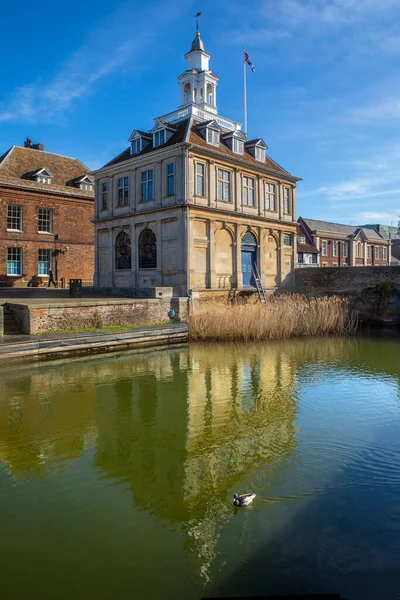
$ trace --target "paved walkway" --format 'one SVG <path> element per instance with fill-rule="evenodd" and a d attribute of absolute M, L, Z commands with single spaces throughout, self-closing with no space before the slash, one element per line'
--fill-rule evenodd
<path fill-rule="evenodd" d="M 36 336 L 5 336 L 0 339 L 0 361 L 16 359 L 26 359 L 37 360 L 43 358 L 90 353 L 115 351 L 138 347 L 180 343 L 186 342 L 188 338 L 188 329 L 185 323 L 169 323 L 168 324 L 143 327 L 133 327 L 123 332 L 101 329 L 97 332 L 88 332 L 72 334 L 60 334 Z"/>

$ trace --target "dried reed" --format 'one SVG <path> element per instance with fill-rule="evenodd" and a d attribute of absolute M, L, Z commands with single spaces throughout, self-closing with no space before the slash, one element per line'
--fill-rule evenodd
<path fill-rule="evenodd" d="M 261 304 L 228 306 L 210 305 L 206 308 L 200 308 L 190 314 L 188 320 L 190 340 L 249 341 L 274 340 L 296 336 L 316 336 L 320 335 L 354 333 L 357 327 L 357 315 L 350 307 L 347 300 L 339 297 L 318 297 L 309 299 L 302 295 L 295 294 L 268 298 L 266 306 Z"/>

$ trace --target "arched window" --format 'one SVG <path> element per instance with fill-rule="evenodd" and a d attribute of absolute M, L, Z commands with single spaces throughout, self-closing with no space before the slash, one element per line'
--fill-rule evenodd
<path fill-rule="evenodd" d="M 242 241 L 242 245 L 245 246 L 257 246 L 257 242 L 255 237 L 252 232 L 247 231 L 243 236 Z"/>
<path fill-rule="evenodd" d="M 115 246 L 116 269 L 131 269 L 131 241 L 129 236 L 126 232 L 122 232 L 117 235 Z"/>
<path fill-rule="evenodd" d="M 190 102 L 191 100 L 191 88 L 190 83 L 186 83 L 184 86 L 184 104 L 186 104 Z"/>
<path fill-rule="evenodd" d="M 207 86 L 207 100 L 208 104 L 213 105 L 213 88 L 212 84 L 208 83 Z"/>
<path fill-rule="evenodd" d="M 147 228 L 142 231 L 139 237 L 138 245 L 139 257 L 139 268 L 146 269 L 157 269 L 157 258 L 156 241 L 156 237 L 153 231 Z"/>

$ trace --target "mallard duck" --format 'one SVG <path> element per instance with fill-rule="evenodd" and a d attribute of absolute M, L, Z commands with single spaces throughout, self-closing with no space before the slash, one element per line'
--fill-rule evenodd
<path fill-rule="evenodd" d="M 233 505 L 242 507 L 247 506 L 252 503 L 257 494 L 252 493 L 248 493 L 240 495 L 239 496 L 236 492 L 233 497 Z"/>

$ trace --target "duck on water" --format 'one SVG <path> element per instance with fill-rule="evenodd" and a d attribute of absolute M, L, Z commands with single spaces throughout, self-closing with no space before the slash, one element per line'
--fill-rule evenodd
<path fill-rule="evenodd" d="M 236 492 L 233 497 L 233 505 L 242 507 L 250 505 L 253 501 L 256 496 L 256 494 L 252 493 L 248 493 L 240 495 L 239 496 Z"/>

